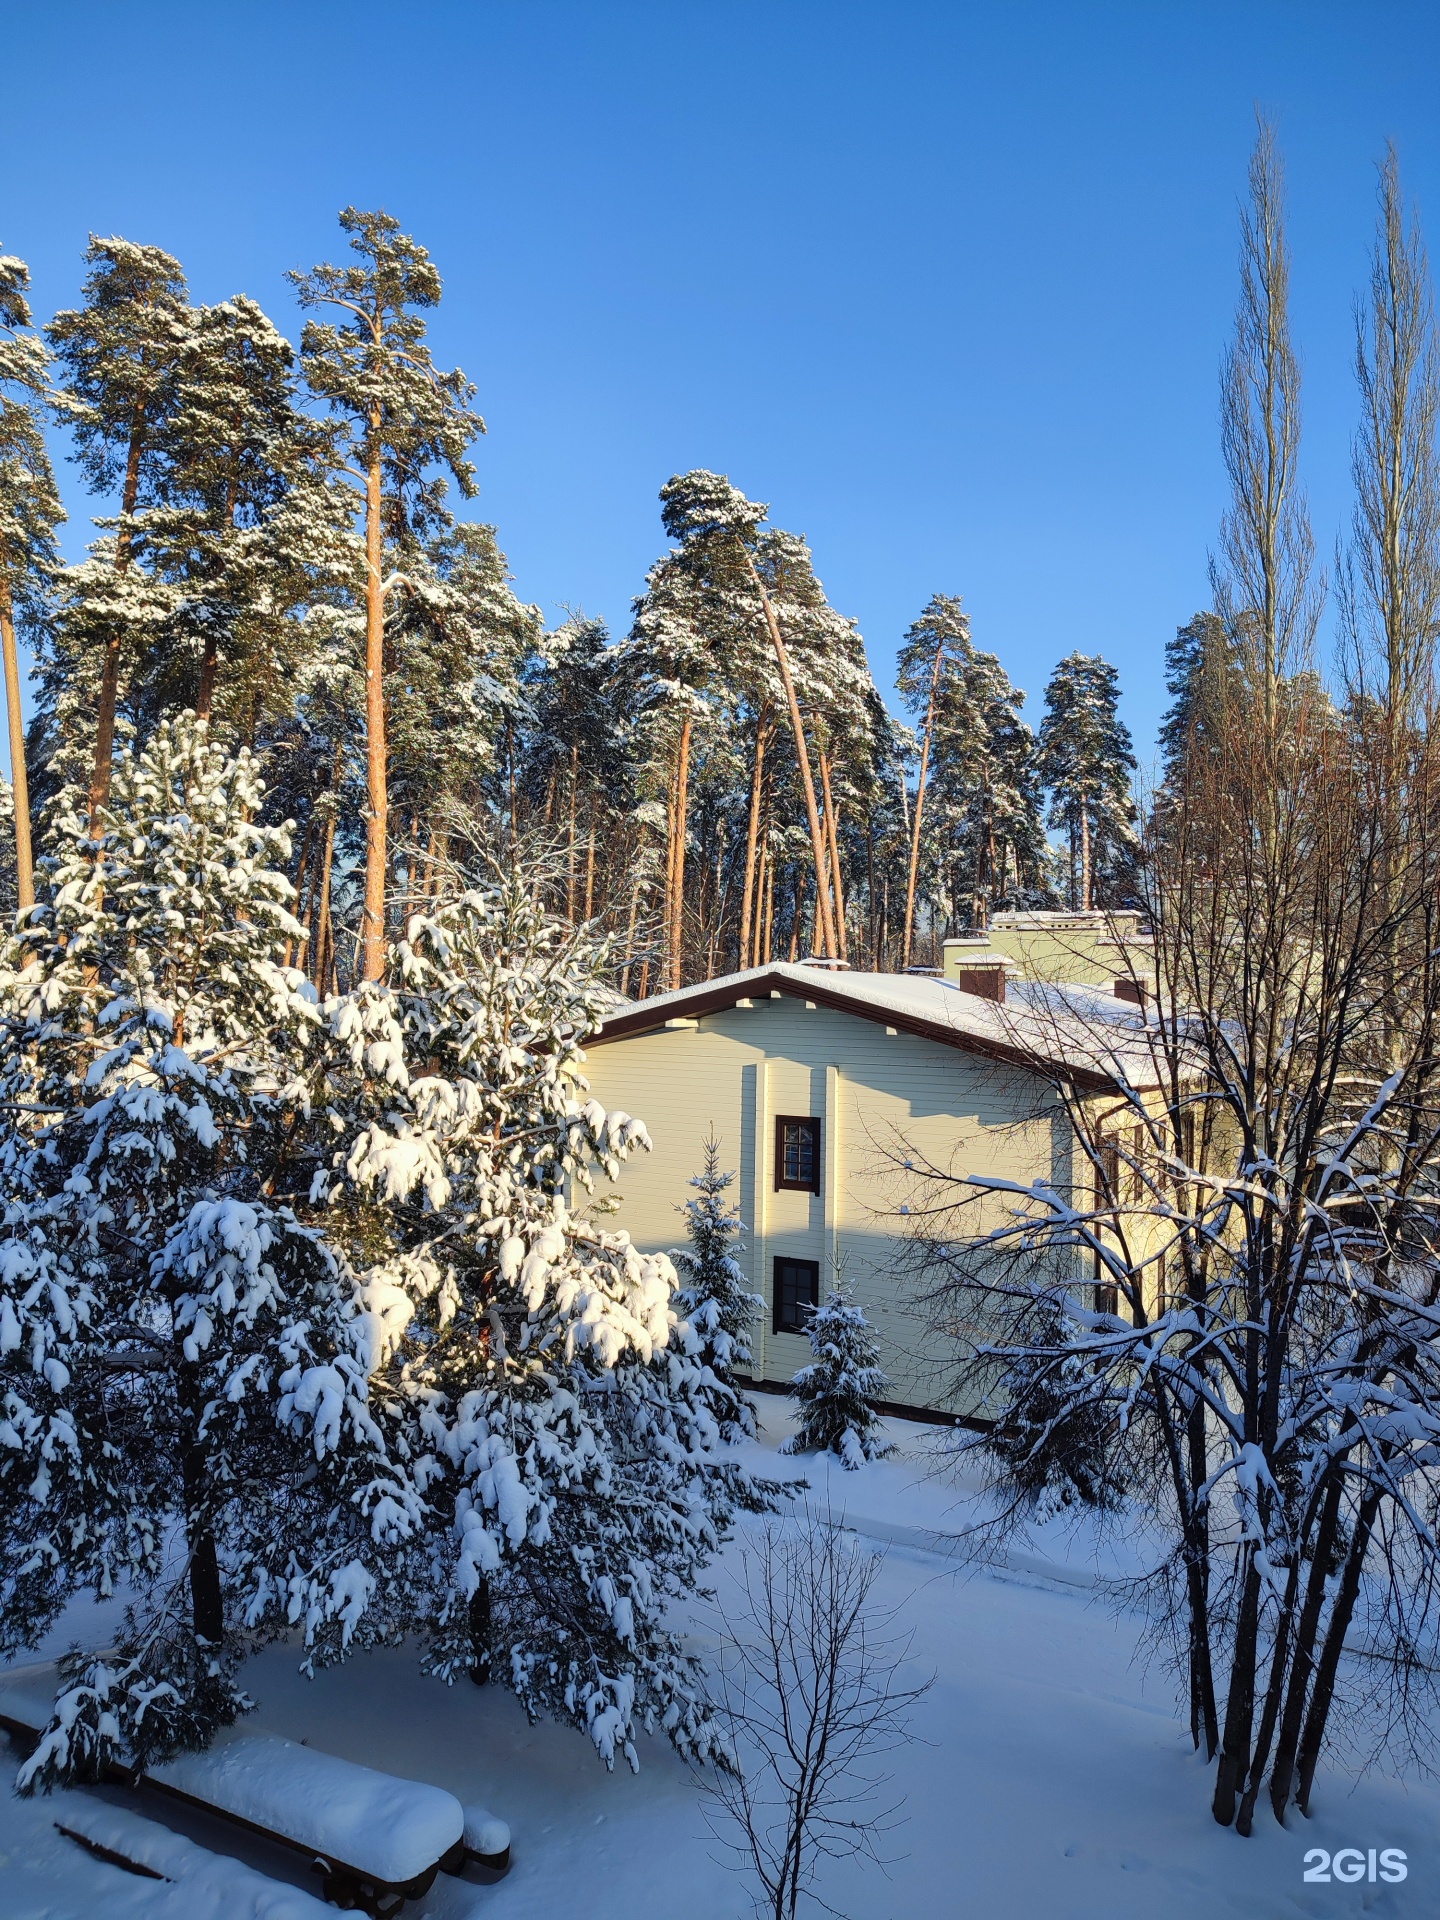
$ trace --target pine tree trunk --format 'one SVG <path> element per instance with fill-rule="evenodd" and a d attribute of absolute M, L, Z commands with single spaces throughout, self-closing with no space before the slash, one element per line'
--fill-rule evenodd
<path fill-rule="evenodd" d="M 9 741 L 11 755 L 17 879 L 17 899 L 19 910 L 24 912 L 35 905 L 30 810 L 21 699 L 21 689 L 11 590 L 8 578 L 0 577 L 0 648 L 2 652 Z"/>
<path fill-rule="evenodd" d="M 316 946 L 313 976 L 317 990 L 323 999 L 333 970 L 333 936 L 331 914 L 331 882 L 338 799 L 332 806 L 326 823 L 317 907 Z"/>
<path fill-rule="evenodd" d="M 756 964 L 768 964 L 773 954 L 774 884 L 774 855 L 767 836 L 765 850 L 765 899 L 761 957 Z"/>
<path fill-rule="evenodd" d="M 578 802 L 578 741 L 572 744 L 570 762 L 570 799 L 567 828 L 567 869 L 566 918 L 571 927 L 575 926 L 576 882 L 577 806 Z"/>
<path fill-rule="evenodd" d="M 643 879 L 637 852 L 637 863 L 635 876 L 632 886 L 625 945 L 625 963 L 622 977 L 621 992 L 628 995 L 631 970 L 633 965 L 635 936 Z"/>
<path fill-rule="evenodd" d="M 197 719 L 208 724 L 211 718 L 218 659 L 217 637 L 212 627 L 206 634 L 195 710 Z M 223 518 L 227 532 L 233 533 L 238 496 L 238 486 L 233 474 L 228 484 Z"/>
<path fill-rule="evenodd" d="M 758 897 L 756 864 L 758 847 L 762 788 L 769 710 L 768 704 L 762 708 L 757 724 L 755 753 L 751 780 L 739 942 L 739 963 L 741 971 L 749 966 L 752 943 L 752 921 L 756 916 Z"/>
<path fill-rule="evenodd" d="M 682 727 L 677 755 L 673 835 L 672 878 L 669 926 L 667 930 L 667 985 L 671 990 L 681 987 L 683 971 L 684 893 L 685 883 L 689 763 L 693 721 L 688 713 Z"/>
<path fill-rule="evenodd" d="M 910 966 L 921 838 L 921 831 L 938 683 L 943 658 L 944 642 L 942 638 L 937 643 L 927 707 L 913 820 L 911 824 L 911 839 L 901 963 L 902 971 Z"/>
<path fill-rule="evenodd" d="M 108 798 L 113 768 L 113 749 L 122 635 L 117 630 L 107 638 L 97 712 L 95 750 L 88 801 L 90 838 L 98 834 L 99 815 Z M 121 502 L 122 519 L 127 521 L 136 509 L 144 435 L 144 406 L 137 407 L 133 416 Z M 132 536 L 128 525 L 123 524 L 116 539 L 115 572 L 123 575 L 128 569 Z"/>
<path fill-rule="evenodd" d="M 1081 807 L 1081 906 L 1083 911 L 1090 911 L 1092 906 L 1091 837 L 1088 807 Z"/>
<path fill-rule="evenodd" d="M 789 709 L 806 806 L 821 914 L 820 924 L 823 932 L 824 958 L 839 958 L 835 931 L 828 909 L 825 853 L 802 716 L 780 628 L 771 601 L 747 549 L 745 559 L 752 579 L 759 593 L 765 618 L 775 652 Z"/>
<path fill-rule="evenodd" d="M 838 958 L 848 961 L 848 948 L 838 834 L 839 824 L 832 792 L 829 756 L 823 749 L 819 755 L 829 848 L 834 907 L 834 919 L 838 948 Z"/>
<path fill-rule="evenodd" d="M 593 826 L 587 836 L 586 872 L 585 883 L 584 920 L 587 925 L 593 916 L 595 874 L 596 870 L 596 835 Z"/>
<path fill-rule="evenodd" d="M 361 930 L 361 977 L 366 981 L 379 981 L 385 972 L 385 901 L 388 864 L 388 780 L 384 683 L 384 616 L 382 566 L 382 465 L 379 451 L 380 415 L 377 408 L 370 416 L 371 455 L 366 474 L 366 638 L 365 673 L 367 754 L 367 799 L 365 888 Z"/>

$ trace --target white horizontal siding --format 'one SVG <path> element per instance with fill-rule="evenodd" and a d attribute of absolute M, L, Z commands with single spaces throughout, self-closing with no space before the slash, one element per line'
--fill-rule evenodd
<path fill-rule="evenodd" d="M 585 1072 L 599 1101 L 642 1118 L 652 1135 L 654 1152 L 634 1157 L 621 1172 L 617 1221 L 645 1251 L 671 1248 L 684 1239 L 682 1208 L 711 1131 L 719 1139 L 721 1164 L 739 1175 L 734 1191 L 744 1222 L 752 1282 L 772 1309 L 771 1276 L 777 1254 L 816 1260 L 826 1288 L 837 1268 L 875 1324 L 894 1399 L 923 1405 L 938 1400 L 941 1356 L 930 1346 L 904 1257 L 903 1222 L 898 1212 L 914 1182 L 899 1164 L 908 1152 L 944 1167 L 1027 1180 L 1054 1177 L 1055 1130 L 1038 1077 L 841 1012 L 786 999 L 705 1016 L 698 1027 L 636 1035 L 591 1048 Z M 826 1120 L 821 1194 L 776 1191 L 773 1176 L 774 1118 L 776 1114 L 817 1115 Z M 802 1336 L 772 1334 L 768 1313 L 757 1342 L 756 1365 L 764 1378 L 787 1378 L 811 1356 Z"/>

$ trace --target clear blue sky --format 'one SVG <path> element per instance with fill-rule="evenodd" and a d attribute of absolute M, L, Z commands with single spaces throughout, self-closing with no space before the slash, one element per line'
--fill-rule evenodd
<path fill-rule="evenodd" d="M 472 375 L 491 431 L 479 448 L 479 516 L 496 522 L 521 592 L 553 618 L 569 603 L 621 627 L 661 539 L 655 492 L 675 469 L 722 469 L 810 542 L 833 603 L 859 620 L 887 695 L 897 637 L 934 591 L 964 594 L 978 643 L 997 650 L 1036 711 L 1049 667 L 1075 647 L 1116 662 L 1143 759 L 1161 708 L 1164 638 L 1206 599 L 1206 556 L 1224 496 L 1216 442 L 1216 367 L 1235 297 L 1236 212 L 1257 101 L 1277 119 L 1291 183 L 1295 323 L 1306 372 L 1305 475 L 1322 555 L 1348 516 L 1352 304 L 1373 230 L 1374 161 L 1393 136 L 1407 186 L 1440 236 L 1440 8 L 1392 1 L 1098 4 L 696 0 L 350 5 L 317 0 L 78 5 L 7 9 L 0 244 L 31 261 L 41 315 L 75 299 L 86 232 L 119 232 L 178 254 L 201 300 L 247 290 L 299 335 L 282 272 L 338 253 L 337 208 L 383 204 L 432 250 L 447 287 L 433 330 L 437 356 Z M 73 551 L 83 545 L 85 500 L 69 470 Z"/>

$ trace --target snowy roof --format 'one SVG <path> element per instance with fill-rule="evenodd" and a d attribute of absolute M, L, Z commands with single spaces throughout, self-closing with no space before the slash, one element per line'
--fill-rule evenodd
<path fill-rule="evenodd" d="M 815 966 L 773 963 L 651 997 L 611 1014 L 588 1043 L 593 1046 L 664 1027 L 668 1020 L 699 1017 L 733 1007 L 743 999 L 783 998 L 810 1002 L 1040 1073 L 1060 1070 L 1079 1086 L 1102 1090 L 1156 1085 L 1156 1064 L 1146 1040 L 1144 1010 L 1103 989 L 1069 984 L 1010 983 L 1004 1003 L 990 999 L 944 977 L 836 970 Z"/>

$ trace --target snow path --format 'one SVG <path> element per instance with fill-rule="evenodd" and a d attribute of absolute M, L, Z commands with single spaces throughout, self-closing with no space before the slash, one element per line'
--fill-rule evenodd
<path fill-rule="evenodd" d="M 1214 1825 L 1207 1811 L 1210 1773 L 1193 1758 L 1166 1676 L 1135 1663 L 1135 1621 L 1114 1619 L 1085 1589 L 1098 1561 L 1053 1527 L 1037 1531 L 1031 1569 L 966 1569 L 909 1543 L 891 1545 L 878 1587 L 882 1602 L 904 1602 L 919 1664 L 937 1677 L 914 1717 L 915 1744 L 891 1762 L 909 1820 L 894 1837 L 889 1875 L 847 1869 L 825 1883 L 828 1897 L 859 1920 L 1005 1915 L 1007 1920 L 1272 1920 L 1433 1915 L 1440 1907 L 1440 1792 L 1433 1786 L 1331 1776 L 1319 1785 L 1316 1818 L 1290 1833 L 1262 1816 L 1249 1843 Z M 492 1887 L 441 1877 L 428 1897 L 405 1908 L 406 1920 L 551 1920 L 573 1913 L 595 1920 L 736 1920 L 749 1911 L 744 1885 L 712 1856 L 691 1779 L 663 1742 L 643 1742 L 641 1775 L 605 1774 L 583 1737 L 546 1724 L 531 1728 L 509 1694 L 421 1680 L 408 1650 L 363 1656 L 309 1684 L 296 1674 L 294 1652 L 277 1646 L 253 1663 L 246 1680 L 262 1704 L 249 1725 L 485 1803 L 512 1827 L 514 1867 Z M 90 1859 L 52 1830 L 59 1804 L 0 1799 L 0 1920 L 172 1920 L 178 1889 L 139 1880 Z M 812 1459 L 775 1461 L 772 1451 L 788 1430 L 782 1402 L 760 1398 L 768 1430 L 754 1452 L 772 1472 L 800 1474 L 857 1529 L 955 1535 L 965 1523 L 956 1489 L 925 1478 L 917 1428 L 890 1423 L 907 1454 L 847 1474 Z M 1411 1874 L 1402 1885 L 1303 1885 L 1302 1855 L 1315 1847 L 1404 1848 Z M 303 1860 L 256 1853 L 242 1835 L 182 1830 L 314 1891 Z M 238 1888 L 228 1907 L 188 1901 L 183 1920 L 255 1914 Z M 153 1800 L 144 1815 L 182 1827 L 182 1814 Z M 1124 1542 L 1097 1559 L 1106 1571 L 1124 1566 Z"/>

